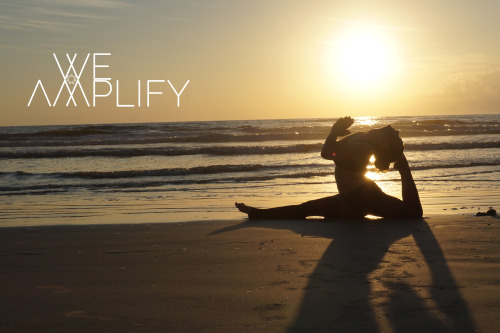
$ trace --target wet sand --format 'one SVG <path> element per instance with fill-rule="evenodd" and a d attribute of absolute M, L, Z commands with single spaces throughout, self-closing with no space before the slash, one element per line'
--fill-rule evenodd
<path fill-rule="evenodd" d="M 340 221 L 328 223 L 317 221 L 215 221 L 172 224 L 0 228 L 0 318 L 1 332 L 368 332 L 496 332 L 500 323 L 500 219 L 496 217 L 478 217 L 457 215 L 427 217 L 422 221 Z"/>

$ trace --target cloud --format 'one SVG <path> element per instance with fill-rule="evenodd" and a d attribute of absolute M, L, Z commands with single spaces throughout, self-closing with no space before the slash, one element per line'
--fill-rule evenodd
<path fill-rule="evenodd" d="M 460 74 L 454 75 L 449 78 L 446 86 L 445 86 L 441 95 L 444 97 L 459 97 L 463 99 L 475 100 L 486 99 L 496 99 L 500 100 L 500 68 L 489 71 L 480 73 L 464 74 Z"/>
<path fill-rule="evenodd" d="M 442 110 L 449 110 L 463 112 L 485 112 L 500 111 L 500 67 L 494 69 L 480 72 L 456 74 L 449 77 L 441 90 L 433 94 L 424 97 L 429 104 Z"/>
<path fill-rule="evenodd" d="M 0 28 L 11 30 L 25 31 L 34 30 L 40 31 L 41 30 L 46 31 L 50 31 L 54 32 L 59 31 L 59 32 L 64 31 L 69 28 L 79 28 L 83 26 L 80 24 L 69 22 L 58 22 L 47 20 L 34 20 L 30 19 L 25 21 L 13 21 L 5 23 L 4 22 L 0 23 Z"/>
<path fill-rule="evenodd" d="M 40 14 L 51 16 L 67 17 L 72 18 L 84 19 L 95 20 L 107 20 L 111 19 L 111 16 L 102 15 L 98 15 L 89 13 L 78 12 L 74 11 L 66 11 L 49 9 L 43 8 L 41 8 L 38 10 Z"/>
<path fill-rule="evenodd" d="M 63 0 L 45 0 L 44 2 L 52 4 L 58 6 L 78 6 L 83 7 L 106 8 L 122 8 L 127 7 L 130 5 L 122 1 L 112 0 L 75 0 L 71 1 Z"/>
<path fill-rule="evenodd" d="M 380 30 L 386 30 L 407 31 L 424 31 L 424 29 L 411 27 L 390 25 L 372 24 L 368 22 L 352 20 L 334 17 L 316 15 L 315 17 L 321 19 L 326 20 L 337 23 L 354 26 L 359 26 L 366 27 L 371 29 Z"/>
<path fill-rule="evenodd" d="M 202 7 L 207 8 L 222 9 L 227 8 L 227 6 L 222 4 L 223 2 L 219 0 L 213 1 L 215 0 L 173 0 L 174 3 L 186 6 L 193 7 Z"/>
<path fill-rule="evenodd" d="M 45 31 L 60 32 L 67 32 L 85 25 L 90 21 L 102 20 L 111 20 L 119 8 L 129 7 L 130 5 L 121 1 L 113 0 L 82 0 L 74 1 L 52 0 L 46 0 L 32 2 L 28 1 L 20 3 L 6 1 L 1 3 L 0 7 L 2 14 L 0 17 L 0 29 L 12 31 L 31 32 Z"/>

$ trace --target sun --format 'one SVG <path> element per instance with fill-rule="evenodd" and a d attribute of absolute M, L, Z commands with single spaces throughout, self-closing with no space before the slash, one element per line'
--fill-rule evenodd
<path fill-rule="evenodd" d="M 334 57 L 337 81 L 346 88 L 362 93 L 378 90 L 391 81 L 391 79 L 394 75 L 397 67 L 397 62 L 394 44 L 387 35 L 375 29 L 357 29 L 355 30 L 346 32 L 340 36 L 335 44 Z"/>

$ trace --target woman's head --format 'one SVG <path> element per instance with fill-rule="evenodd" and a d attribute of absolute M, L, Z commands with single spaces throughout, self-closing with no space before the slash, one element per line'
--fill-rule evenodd
<path fill-rule="evenodd" d="M 367 133 L 375 147 L 375 166 L 382 172 L 388 171 L 390 163 L 397 161 L 402 156 L 404 148 L 403 142 L 399 136 L 399 132 L 390 126 L 387 126 L 382 128 L 372 130 Z"/>

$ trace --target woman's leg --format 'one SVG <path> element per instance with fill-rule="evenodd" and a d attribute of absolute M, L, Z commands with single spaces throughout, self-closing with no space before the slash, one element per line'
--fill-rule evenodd
<path fill-rule="evenodd" d="M 344 199 L 339 194 L 334 196 L 308 201 L 302 204 L 285 206 L 266 209 L 261 209 L 248 206 L 236 202 L 236 207 L 241 211 L 248 214 L 250 219 L 304 219 L 309 216 L 322 216 L 328 218 L 355 217 L 355 213 L 351 207 L 347 205 Z"/>
<path fill-rule="evenodd" d="M 371 183 L 366 189 L 362 195 L 358 195 L 356 198 L 360 204 L 366 206 L 366 212 L 373 215 L 390 218 L 421 218 L 423 213 L 417 189 L 414 182 L 412 175 L 405 157 L 400 165 L 394 165 L 399 171 L 401 176 L 403 200 L 398 199 L 383 192 L 375 183 Z"/>
<path fill-rule="evenodd" d="M 380 193 L 374 201 L 375 203 L 372 214 L 384 217 L 393 218 L 422 218 L 423 212 L 419 197 L 418 191 L 414 182 L 406 157 L 403 155 L 394 165 L 394 168 L 398 170 L 401 176 L 402 190 L 402 194 L 403 200 L 387 195 L 380 190 Z"/>
<path fill-rule="evenodd" d="M 343 218 L 362 217 L 368 214 L 390 218 L 421 218 L 423 213 L 417 189 L 414 182 L 408 163 L 404 155 L 401 159 L 395 163 L 394 167 L 399 171 L 401 176 L 403 201 L 395 197 L 385 194 L 373 181 L 369 181 L 356 190 L 340 195 L 309 201 L 299 205 L 295 205 L 266 209 L 259 209 L 247 206 L 243 204 L 235 204 L 241 211 L 247 213 L 249 218 L 262 219 L 301 219 L 311 216 L 323 216 L 327 218 Z"/>
<path fill-rule="evenodd" d="M 367 205 L 367 214 L 388 218 L 408 218 L 417 217 L 410 214 L 410 212 L 406 204 L 401 200 L 395 197 L 388 195 L 381 190 L 380 189 L 380 193 L 370 196 L 370 201 Z"/>

